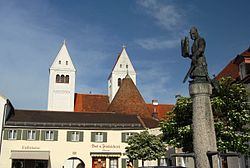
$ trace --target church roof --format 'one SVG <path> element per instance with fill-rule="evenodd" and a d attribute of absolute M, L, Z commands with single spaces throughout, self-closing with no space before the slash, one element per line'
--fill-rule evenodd
<path fill-rule="evenodd" d="M 77 112 L 87 112 L 85 111 L 92 112 L 96 112 L 107 111 L 107 109 L 109 105 L 109 100 L 108 95 L 92 94 L 83 94 L 75 93 L 75 102 L 74 111 Z"/>
<path fill-rule="evenodd" d="M 136 114 L 141 116 L 142 117 L 149 118 L 151 117 L 151 113 L 150 113 L 144 100 L 139 91 L 133 82 L 129 75 L 127 75 L 122 81 L 121 85 L 119 89 L 111 103 L 108 108 L 108 111 L 112 111 L 121 113 L 130 114 Z"/>
<path fill-rule="evenodd" d="M 64 128 L 75 129 L 79 128 L 84 129 L 122 129 L 120 130 L 127 129 L 137 129 L 154 128 L 158 127 L 158 122 L 152 119 L 150 120 L 145 120 L 136 115 L 131 115 L 123 114 L 112 112 L 103 112 L 99 113 L 87 112 L 83 113 L 65 112 L 46 111 L 28 110 L 19 110 L 15 109 L 13 114 L 7 121 L 5 126 L 8 127 L 14 126 L 44 128 L 48 127 L 51 128 Z"/>

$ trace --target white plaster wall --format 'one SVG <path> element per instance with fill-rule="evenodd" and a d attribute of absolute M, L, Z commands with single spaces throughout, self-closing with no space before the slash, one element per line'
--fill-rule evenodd
<path fill-rule="evenodd" d="M 121 158 L 128 158 L 124 154 L 127 143 L 121 143 L 121 132 L 139 132 L 143 130 L 132 131 L 134 130 L 121 131 L 119 130 L 112 130 L 108 131 L 102 130 L 84 130 L 84 142 L 67 142 L 66 138 L 67 138 L 67 130 L 65 130 L 58 130 L 58 141 L 42 141 L 20 140 L 3 140 L 3 151 L 0 157 L 0 168 L 6 168 L 11 167 L 11 161 L 10 157 L 11 155 L 11 150 L 36 151 L 50 151 L 50 158 L 51 168 L 61 168 L 67 160 L 68 158 L 73 157 L 77 157 L 83 160 L 86 168 L 92 167 L 92 157 L 90 156 L 90 152 L 121 152 L 122 154 L 118 161 L 119 168 L 121 168 Z M 107 132 L 107 143 L 97 143 L 91 142 L 91 132 L 102 132 L 100 131 Z M 68 130 L 69 132 L 74 130 Z"/>

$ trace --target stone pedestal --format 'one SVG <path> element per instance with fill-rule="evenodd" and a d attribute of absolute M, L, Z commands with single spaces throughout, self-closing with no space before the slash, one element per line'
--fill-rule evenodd
<path fill-rule="evenodd" d="M 196 168 L 208 168 L 210 167 L 209 162 L 207 155 L 207 151 L 217 151 L 216 139 L 214 125 L 213 115 L 211 107 L 210 96 L 212 93 L 212 88 L 210 84 L 208 83 L 191 83 L 189 86 L 189 90 L 193 103 L 193 115 L 192 119 L 193 125 L 192 123 L 193 135 L 193 143 L 196 162 Z M 213 156 L 213 167 L 216 168 L 218 167 L 218 160 L 217 155 Z"/>

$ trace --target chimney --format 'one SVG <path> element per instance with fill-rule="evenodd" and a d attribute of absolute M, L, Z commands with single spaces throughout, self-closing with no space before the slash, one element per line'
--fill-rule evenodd
<path fill-rule="evenodd" d="M 152 116 L 153 118 L 158 119 L 158 116 L 157 107 L 159 103 L 158 104 L 158 100 L 152 100 L 153 109 Z"/>

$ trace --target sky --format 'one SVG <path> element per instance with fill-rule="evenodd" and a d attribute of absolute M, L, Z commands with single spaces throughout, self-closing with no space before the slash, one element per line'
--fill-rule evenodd
<path fill-rule="evenodd" d="M 182 57 L 180 51 L 180 40 L 184 37 L 189 35 L 190 27 L 197 26 L 201 37 L 206 39 L 206 57 L 210 76 L 218 74 L 232 59 L 250 46 L 250 22 L 249 0 L 222 0 L 218 1 L 214 0 L 207 1 L 195 0 L 190 1 L 182 0 L 99 0 L 38 0 L 34 1 L 28 0 L 0 0 L 0 93 L 10 100 L 15 108 L 28 109 L 47 110 L 47 105 L 49 74 L 49 69 L 65 39 L 72 60 L 77 70 L 76 79 L 76 93 L 107 94 L 107 79 L 118 55 L 125 44 L 127 52 L 137 73 L 137 86 L 146 102 L 150 104 L 153 99 L 157 99 L 161 103 L 174 104 L 176 95 L 188 96 L 188 83 L 182 83 L 184 77 L 190 66 L 190 60 Z"/>

